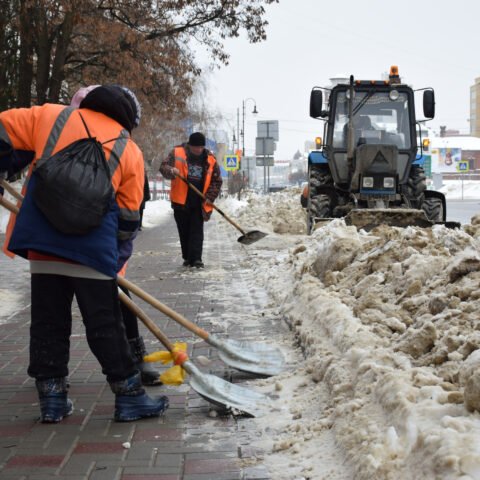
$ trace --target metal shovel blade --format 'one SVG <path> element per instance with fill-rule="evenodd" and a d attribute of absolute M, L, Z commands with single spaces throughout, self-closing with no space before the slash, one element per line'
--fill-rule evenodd
<path fill-rule="evenodd" d="M 219 339 L 213 335 L 209 335 L 207 342 L 218 349 L 219 355 L 222 361 L 228 365 L 236 369 L 247 372 L 264 376 L 273 376 L 281 373 L 284 369 L 284 359 L 283 355 L 279 349 L 263 343 L 251 343 L 247 341 L 241 341 L 229 339 Z"/>
<path fill-rule="evenodd" d="M 243 235 L 242 235 L 236 240 L 239 242 L 245 245 L 249 245 L 267 236 L 267 234 L 263 232 L 256 230 L 252 230 L 254 231 L 247 232 Z"/>
<path fill-rule="evenodd" d="M 225 381 L 219 377 L 201 372 L 192 362 L 186 361 L 182 366 L 191 376 L 189 380 L 189 384 L 197 393 L 208 401 L 223 408 L 235 414 L 241 413 L 252 417 L 256 417 L 260 416 L 268 411 L 270 406 L 270 401 L 268 397 L 262 394 Z"/>
<path fill-rule="evenodd" d="M 369 231 L 380 225 L 394 226 L 404 228 L 410 226 L 415 226 L 425 228 L 429 228 L 433 226 L 434 222 L 430 221 L 426 215 L 425 211 L 418 209 L 397 208 L 395 209 L 373 208 L 371 209 L 353 209 L 345 216 L 345 224 L 354 226 L 358 229 L 362 229 Z"/>

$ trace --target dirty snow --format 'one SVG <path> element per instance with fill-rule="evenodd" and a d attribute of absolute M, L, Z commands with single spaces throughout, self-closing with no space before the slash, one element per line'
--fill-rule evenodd
<path fill-rule="evenodd" d="M 252 386 L 272 395 L 272 412 L 254 421 L 256 431 L 251 438 L 251 446 L 262 449 L 257 462 L 267 465 L 274 480 L 367 479 L 480 479 L 480 318 L 480 216 L 474 217 L 470 224 L 454 231 L 438 226 L 431 229 L 379 227 L 368 233 L 346 226 L 342 220 L 336 220 L 306 236 L 298 188 L 266 196 L 252 195 L 239 202 L 230 198 L 217 204 L 247 230 L 257 229 L 270 233 L 265 239 L 246 247 L 247 255 L 234 269 L 252 298 L 243 305 L 231 304 L 230 317 L 242 314 L 253 334 L 255 326 L 252 313 L 258 304 L 265 305 L 264 314 L 279 322 L 278 332 L 271 332 L 286 356 L 290 369 L 278 376 L 251 382 Z M 144 226 L 154 225 L 169 213 L 169 201 L 147 202 L 144 218 Z M 214 292 L 220 298 L 227 298 L 231 273 L 207 269 L 196 274 L 206 276 L 225 275 L 225 292 Z M 292 332 L 280 333 L 284 318 Z M 209 236 L 207 243 L 215 240 L 210 228 L 206 228 Z M 232 250 L 232 263 L 238 257 Z M 222 228 L 233 228 L 224 221 Z"/>
<path fill-rule="evenodd" d="M 259 388 L 277 397 L 273 411 L 263 419 L 257 419 L 258 439 L 252 443 L 267 452 L 261 460 L 278 480 L 336 478 L 381 479 L 480 479 L 480 393 L 480 216 L 474 217 L 471 223 L 456 231 L 437 226 L 431 229 L 379 227 L 368 233 L 346 226 L 342 220 L 335 220 L 310 236 L 302 235 L 297 223 L 301 216 L 297 190 L 266 196 L 251 196 L 243 209 L 238 209 L 236 217 L 240 223 L 270 231 L 269 237 L 248 247 L 252 277 L 267 289 L 278 309 L 278 318 L 286 318 L 306 358 L 296 371 L 255 382 Z M 351 476 L 338 466 L 330 450 L 324 459 L 322 448 L 330 442 L 326 435 L 331 435 L 353 472 Z"/>

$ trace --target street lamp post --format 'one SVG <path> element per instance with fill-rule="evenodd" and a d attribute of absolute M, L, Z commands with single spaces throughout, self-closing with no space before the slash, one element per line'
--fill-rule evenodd
<path fill-rule="evenodd" d="M 245 106 L 248 101 L 253 101 L 254 105 L 254 107 L 252 113 L 253 115 L 257 115 L 258 113 L 256 105 L 256 100 L 252 98 L 247 98 L 242 101 L 242 129 L 241 133 L 242 137 L 242 161 L 245 157 Z M 248 179 L 249 185 L 251 180 L 250 175 L 250 165 L 251 164 L 247 163 L 248 177 Z"/>
<path fill-rule="evenodd" d="M 245 106 L 248 100 L 255 102 L 254 103 L 254 108 L 252 112 L 254 115 L 258 114 L 257 108 L 256 105 L 256 100 L 252 98 L 247 98 L 242 101 L 242 133 L 241 131 L 242 137 L 242 157 L 246 156 L 245 155 Z"/>

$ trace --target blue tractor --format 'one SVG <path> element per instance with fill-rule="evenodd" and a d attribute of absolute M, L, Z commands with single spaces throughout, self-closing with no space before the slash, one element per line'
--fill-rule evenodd
<path fill-rule="evenodd" d="M 415 115 L 414 92 L 410 86 L 401 83 L 396 66 L 390 69 L 389 80 L 355 80 L 351 75 L 348 83 L 340 83 L 329 89 L 314 87 L 310 99 L 310 116 L 325 121 L 324 140 L 319 148 L 311 152 L 308 159 L 309 171 L 308 198 L 306 203 L 308 233 L 312 232 L 318 222 L 334 218 L 344 218 L 347 223 L 368 230 L 380 224 L 428 226 L 438 223 L 446 223 L 446 203 L 444 194 L 426 189 L 426 178 L 423 166 L 420 124 Z M 426 88 L 423 92 L 423 121 L 433 119 L 435 111 L 434 89 Z M 324 109 L 324 91 L 326 96 L 327 109 Z"/>

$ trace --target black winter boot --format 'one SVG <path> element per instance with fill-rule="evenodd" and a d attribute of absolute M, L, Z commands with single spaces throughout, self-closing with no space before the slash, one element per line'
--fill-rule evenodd
<path fill-rule="evenodd" d="M 147 353 L 144 342 L 142 336 L 131 339 L 129 339 L 129 343 L 136 361 L 136 366 L 140 371 L 142 384 L 146 386 L 161 385 L 162 383 L 160 379 L 160 372 L 155 369 L 152 363 L 143 361 L 144 356 L 148 355 L 148 351 Z"/>
<path fill-rule="evenodd" d="M 142 418 L 152 417 L 161 415 L 169 407 L 169 401 L 167 397 L 163 396 L 152 398 L 148 396 L 142 386 L 139 373 L 138 373 L 122 381 L 110 382 L 110 386 L 115 396 L 115 410 L 114 419 L 118 422 L 125 422 L 138 420 Z"/>
<path fill-rule="evenodd" d="M 65 417 L 71 415 L 73 412 L 73 405 L 71 401 L 67 396 L 68 387 L 67 382 L 65 377 L 42 380 L 36 380 L 36 387 L 38 392 L 41 412 L 41 423 L 58 423 Z"/>

